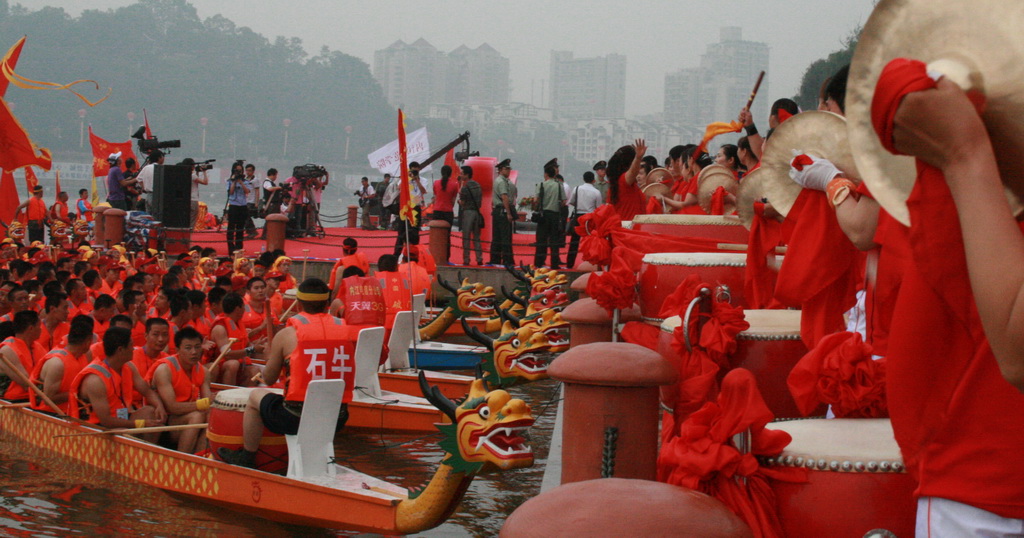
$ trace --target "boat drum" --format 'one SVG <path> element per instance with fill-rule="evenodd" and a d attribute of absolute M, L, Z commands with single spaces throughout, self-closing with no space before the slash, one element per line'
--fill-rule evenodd
<path fill-rule="evenodd" d="M 254 388 L 235 388 L 216 392 L 209 414 L 207 433 L 211 453 L 216 454 L 218 448 L 223 447 L 232 450 L 241 448 L 243 443 L 243 415 L 249 395 Z M 256 456 L 256 469 L 272 473 L 286 470 L 288 462 L 288 452 L 285 436 L 264 430 Z M 281 393 L 281 389 L 268 389 L 275 392 Z"/>
<path fill-rule="evenodd" d="M 680 282 L 692 274 L 696 274 L 705 282 L 713 286 L 728 286 L 731 304 L 744 306 L 743 298 L 746 257 L 746 253 L 652 253 L 644 256 L 639 275 L 639 307 L 644 321 L 659 324 L 664 320 L 658 316 L 664 299 L 674 291 Z"/>
<path fill-rule="evenodd" d="M 793 418 L 802 417 L 788 389 L 787 379 L 790 372 L 797 362 L 808 352 L 800 337 L 800 310 L 745 310 L 744 315 L 751 327 L 737 335 L 737 347 L 730 360 L 732 368 L 745 368 L 754 374 L 760 391 L 766 403 L 776 418 Z M 672 346 L 673 332 L 681 323 L 680 316 L 672 316 L 662 322 L 658 352 L 677 365 L 680 359 Z M 665 394 L 665 390 L 672 391 L 675 387 L 662 387 L 663 395 L 671 402 L 673 395 Z M 824 415 L 825 409 L 823 405 L 814 414 Z"/>
<path fill-rule="evenodd" d="M 749 233 L 738 218 L 733 216 L 707 215 L 677 215 L 673 214 L 663 215 L 636 215 L 632 223 L 633 230 L 656 233 L 679 237 L 688 237 L 717 240 L 721 242 L 746 244 L 749 238 Z"/>
<path fill-rule="evenodd" d="M 912 496 L 917 483 L 906 471 L 889 419 L 817 419 L 786 421 L 767 424 L 768 429 L 787 431 L 793 440 L 779 456 L 760 460 L 762 465 L 800 467 L 808 468 L 808 481 L 804 483 L 770 482 L 777 497 L 777 510 L 784 535 L 792 538 L 830 536 L 866 536 L 869 531 L 882 528 L 893 534 L 874 533 L 878 536 L 914 536 L 917 504 Z"/>

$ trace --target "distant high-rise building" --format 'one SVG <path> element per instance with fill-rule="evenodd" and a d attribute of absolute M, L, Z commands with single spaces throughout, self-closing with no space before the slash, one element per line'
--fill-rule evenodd
<path fill-rule="evenodd" d="M 385 97 L 392 106 L 403 108 L 408 113 L 426 115 L 431 105 L 449 103 L 478 104 L 507 104 L 509 97 L 509 60 L 485 42 L 474 50 L 462 45 L 448 54 L 441 52 L 421 37 L 410 45 L 400 40 L 374 53 L 374 76 L 382 87 Z"/>
<path fill-rule="evenodd" d="M 664 115 L 665 121 L 691 128 L 702 128 L 709 123 L 735 119 L 739 111 L 745 104 L 760 71 L 767 71 L 769 63 L 769 48 L 767 44 L 742 40 L 742 29 L 736 27 L 723 27 L 720 33 L 720 42 L 708 45 L 706 52 L 701 57 L 700 67 L 681 69 L 665 76 Z M 767 78 L 762 83 L 752 111 L 756 122 L 763 124 L 767 121 L 769 88 Z"/>
<path fill-rule="evenodd" d="M 552 51 L 550 71 L 550 106 L 560 117 L 573 118 L 601 117 L 608 118 L 621 118 L 625 116 L 625 93 L 626 57 L 615 53 L 602 57 L 573 59 L 573 52 L 563 51 Z"/>
<path fill-rule="evenodd" d="M 448 53 L 446 104 L 473 104 L 477 105 L 504 104 L 509 103 L 510 81 L 510 61 L 485 42 L 474 50 L 463 45 Z"/>

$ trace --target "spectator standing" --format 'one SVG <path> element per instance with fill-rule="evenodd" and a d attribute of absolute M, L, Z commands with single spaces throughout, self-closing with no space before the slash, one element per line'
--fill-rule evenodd
<path fill-rule="evenodd" d="M 477 265 L 483 265 L 480 232 L 484 224 L 480 210 L 482 203 L 482 189 L 479 183 L 472 178 L 473 174 L 472 168 L 468 166 L 463 166 L 459 177 L 461 186 L 459 193 L 460 219 L 460 226 L 463 236 L 462 242 L 463 252 L 463 265 L 470 265 L 470 246 L 472 241 Z"/>
<path fill-rule="evenodd" d="M 568 233 L 570 239 L 567 257 L 567 268 L 574 268 L 580 239 L 575 229 L 581 216 L 595 211 L 603 202 L 603 197 L 601 193 L 594 185 L 596 179 L 594 172 L 588 171 L 583 174 L 583 185 L 577 186 L 572 192 L 569 203 L 573 207 L 570 217 Z"/>

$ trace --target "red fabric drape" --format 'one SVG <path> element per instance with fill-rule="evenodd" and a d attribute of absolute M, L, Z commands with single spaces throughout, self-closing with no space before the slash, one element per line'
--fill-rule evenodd
<path fill-rule="evenodd" d="M 719 185 L 712 194 L 710 205 L 710 215 L 724 215 L 724 206 L 726 190 Z"/>
<path fill-rule="evenodd" d="M 787 380 L 790 391 L 802 414 L 806 416 L 822 403 L 831 405 L 833 413 L 839 418 L 879 418 L 888 416 L 885 385 L 885 359 L 872 360 L 872 347 L 865 343 L 859 333 L 843 332 L 826 336 L 794 366 Z"/>
<path fill-rule="evenodd" d="M 825 194 L 819 191 L 803 189 L 787 216 L 783 234 L 788 236 L 788 248 L 776 283 L 775 296 L 783 305 L 801 308 L 801 337 L 809 349 L 813 348 L 822 337 L 845 329 L 843 314 L 854 306 L 863 266 L 863 255 L 849 240 L 839 226 L 834 211 L 829 207 Z"/>
<path fill-rule="evenodd" d="M 19 197 L 12 171 L 4 170 L 0 176 L 0 219 L 5 223 L 11 223 L 15 217 L 15 210 L 20 203 Z"/>
<path fill-rule="evenodd" d="M 623 247 L 616 247 L 612 252 L 610 267 L 607 271 L 592 273 L 587 283 L 586 293 L 610 313 L 615 309 L 626 309 L 632 307 L 636 300 L 637 271 L 639 271 L 642 260 L 643 254 L 639 252 Z"/>
<path fill-rule="evenodd" d="M 774 493 L 767 479 L 801 482 L 806 480 L 806 469 L 792 467 L 762 468 L 755 456 L 776 456 L 792 441 L 789 433 L 764 428 L 774 418 L 760 395 L 753 374 L 744 369 L 735 369 L 726 375 L 716 401 L 706 403 L 679 426 L 680 435 L 666 442 L 658 458 L 659 473 L 663 475 L 662 481 L 701 491 L 720 500 L 749 525 L 756 537 L 782 537 L 782 531 L 776 512 Z M 749 430 L 751 434 L 751 453 L 743 454 L 732 445 L 732 436 Z"/>
<path fill-rule="evenodd" d="M 781 223 L 764 216 L 765 203 L 755 202 L 754 207 L 755 214 L 751 225 L 748 242 L 744 280 L 745 299 L 751 309 L 781 308 L 781 304 L 774 299 L 774 293 L 777 273 L 768 267 L 767 257 L 781 242 Z"/>
<path fill-rule="evenodd" d="M 597 266 L 608 266 L 611 261 L 612 244 L 611 235 L 614 230 L 621 229 L 621 217 L 611 204 L 600 205 L 595 211 L 580 217 L 576 232 L 580 236 L 579 249 L 579 255 L 586 261 Z"/>

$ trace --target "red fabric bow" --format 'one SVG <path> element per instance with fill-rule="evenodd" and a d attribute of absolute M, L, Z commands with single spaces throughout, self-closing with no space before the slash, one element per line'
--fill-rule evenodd
<path fill-rule="evenodd" d="M 799 171 L 802 171 L 804 167 L 813 164 L 814 160 L 807 155 L 802 154 L 795 157 L 791 162 L 791 167 L 792 167 Z"/>
<path fill-rule="evenodd" d="M 761 202 L 754 202 L 754 216 L 749 233 L 744 282 L 745 299 L 749 308 L 754 309 L 778 308 L 782 306 L 774 299 L 777 272 L 768 267 L 768 256 L 781 242 L 781 223 L 764 216 L 765 204 Z"/>
<path fill-rule="evenodd" d="M 597 266 L 606 266 L 610 264 L 612 247 L 611 235 L 614 230 L 621 229 L 621 218 L 612 205 L 606 204 L 600 206 L 594 211 L 579 218 L 579 224 L 576 228 L 576 233 L 580 236 L 579 253 L 584 260 Z"/>
<path fill-rule="evenodd" d="M 904 97 L 910 93 L 935 88 L 937 83 L 927 76 L 926 66 L 923 62 L 902 58 L 893 59 L 883 70 L 879 80 L 885 80 L 886 84 L 878 84 L 871 104 L 872 123 L 883 147 L 892 153 L 899 154 L 893 144 L 893 134 L 895 129 L 894 120 L 896 112 Z"/>
<path fill-rule="evenodd" d="M 610 313 L 615 309 L 626 309 L 632 307 L 636 299 L 637 272 L 640 268 L 644 254 L 624 247 L 615 247 L 612 252 L 609 270 L 598 273 L 592 273 L 587 283 L 586 293 Z"/>
<path fill-rule="evenodd" d="M 710 215 L 724 215 L 725 201 L 726 190 L 719 185 L 712 194 L 710 202 Z"/>
<path fill-rule="evenodd" d="M 663 444 L 658 460 L 659 480 L 703 492 L 720 500 L 748 524 L 756 536 L 774 537 L 783 535 L 777 518 L 774 493 L 768 483 L 768 478 L 794 482 L 806 481 L 806 470 L 802 468 L 762 468 L 755 456 L 776 456 L 792 441 L 789 433 L 764 428 L 774 418 L 758 391 L 753 374 L 744 369 L 735 369 L 725 376 L 717 401 L 707 403 L 683 421 L 679 428 L 680 435 Z M 732 443 L 732 436 L 749 430 L 751 437 L 751 452 L 743 455 Z"/>
<path fill-rule="evenodd" d="M 872 360 L 871 347 L 863 341 L 859 333 L 841 332 L 825 337 L 795 365 L 787 380 L 790 391 L 803 416 L 810 414 L 820 403 L 830 404 L 837 418 L 881 418 L 889 416 L 886 398 L 885 359 Z"/>

